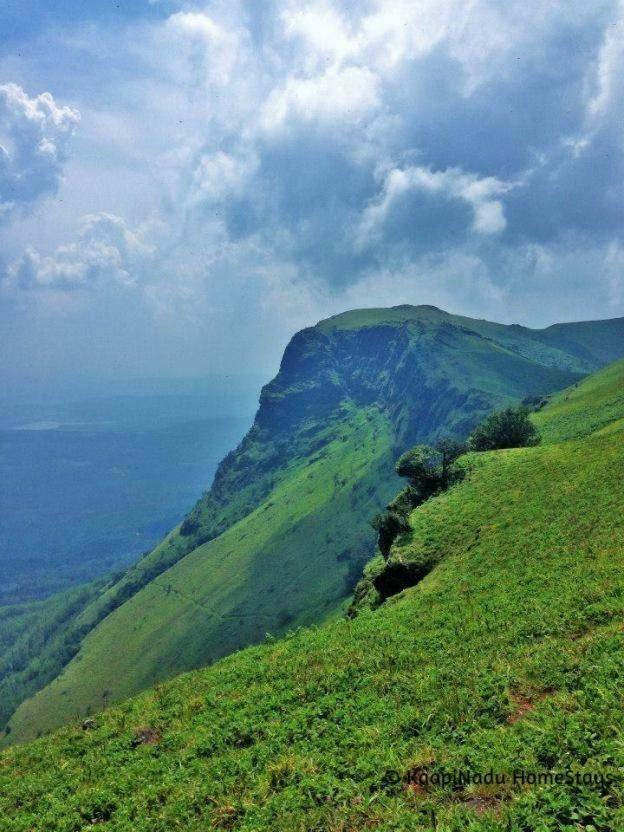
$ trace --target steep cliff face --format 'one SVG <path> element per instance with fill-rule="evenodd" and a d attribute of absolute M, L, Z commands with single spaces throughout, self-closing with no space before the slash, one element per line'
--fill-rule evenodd
<path fill-rule="evenodd" d="M 359 325 L 351 312 L 298 332 L 286 348 L 278 376 L 263 389 L 254 426 L 236 451 L 228 455 L 219 468 L 212 487 L 190 514 L 181 530 L 199 543 L 214 538 L 261 501 L 296 457 L 308 457 L 329 439 L 321 429 L 348 407 L 378 407 L 390 420 L 396 449 L 445 434 L 464 436 L 485 413 L 506 401 L 561 388 L 580 374 L 577 360 L 569 355 L 566 362 L 558 351 L 545 349 L 522 330 L 522 337 L 503 326 L 499 342 L 465 325 L 464 320 L 430 307 L 399 307 L 389 310 L 366 310 L 364 323 Z M 524 341 L 524 354 L 515 345 Z"/>
<path fill-rule="evenodd" d="M 573 343 L 576 329 L 563 327 L 555 334 L 452 316 L 433 307 L 406 307 L 348 312 L 297 333 L 288 345 L 277 377 L 263 389 L 255 423 L 238 448 L 223 459 L 211 488 L 198 502 L 181 526 L 86 609 L 79 623 L 86 635 L 79 652 L 58 678 L 21 707 L 12 720 L 12 738 L 23 739 L 142 689 L 155 681 L 207 663 L 273 633 L 319 621 L 336 612 L 357 581 L 374 548 L 374 534 L 367 521 L 398 491 L 393 466 L 396 456 L 415 442 L 430 441 L 441 435 L 465 435 L 488 412 L 511 401 L 564 388 L 605 358 L 595 326 L 576 351 L 562 347 Z M 611 326 L 607 352 L 618 348 Z"/>

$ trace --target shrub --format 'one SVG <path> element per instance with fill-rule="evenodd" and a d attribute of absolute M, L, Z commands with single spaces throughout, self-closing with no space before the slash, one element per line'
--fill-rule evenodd
<path fill-rule="evenodd" d="M 405 516 L 391 510 L 387 510 L 374 517 L 371 524 L 378 534 L 378 546 L 385 559 L 389 556 L 391 546 L 398 535 L 405 531 L 409 530 L 409 525 Z"/>
<path fill-rule="evenodd" d="M 197 517 L 190 513 L 185 519 L 182 524 L 180 528 L 180 535 L 184 537 L 194 535 L 200 528 L 200 523 Z"/>
<path fill-rule="evenodd" d="M 409 485 L 401 491 L 387 507 L 386 511 L 377 515 L 371 523 L 378 533 L 378 545 L 383 557 L 388 558 L 392 544 L 399 534 L 410 529 L 407 516 L 415 508 L 435 494 L 445 490 L 462 477 L 462 471 L 454 465 L 456 461 L 466 450 L 465 445 L 452 439 L 442 439 L 434 446 L 420 445 L 403 454 L 398 460 L 395 467 L 397 474 L 408 479 Z"/>
<path fill-rule="evenodd" d="M 421 502 L 425 500 L 439 489 L 441 477 L 441 455 L 433 448 L 426 445 L 419 445 L 404 453 L 397 461 L 395 468 L 397 474 L 402 477 L 407 478 L 415 496 Z"/>
<path fill-rule="evenodd" d="M 460 471 L 455 466 L 455 462 L 466 450 L 465 444 L 452 439 L 442 439 L 433 447 L 425 445 L 419 445 L 402 455 L 397 462 L 395 469 L 398 475 L 407 478 L 416 500 L 414 506 L 441 490 L 445 490 L 461 476 Z"/>
<path fill-rule="evenodd" d="M 509 407 L 504 410 L 492 414 L 474 430 L 469 439 L 469 450 L 481 452 L 500 449 L 531 446 L 538 444 L 540 440 L 539 433 L 529 418 L 527 409 L 523 407 L 515 408 Z"/>

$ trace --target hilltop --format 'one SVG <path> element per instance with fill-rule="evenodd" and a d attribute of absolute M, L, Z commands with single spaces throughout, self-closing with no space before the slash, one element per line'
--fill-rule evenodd
<path fill-rule="evenodd" d="M 186 518 L 159 546 L 112 583 L 85 596 L 84 606 L 59 624 L 18 678 L 7 660 L 7 683 L 18 693 L 44 688 L 20 705 L 9 724 L 8 742 L 24 741 L 79 716 L 84 716 L 183 671 L 204 666 L 240 648 L 303 625 L 319 623 L 339 614 L 373 551 L 375 535 L 367 522 L 399 488 L 392 462 L 408 446 L 444 435 L 465 436 L 485 414 L 512 401 L 543 396 L 579 380 L 582 376 L 624 353 L 624 320 L 564 324 L 539 331 L 451 315 L 433 307 L 402 307 L 353 311 L 329 319 L 296 334 L 287 347 L 277 377 L 263 389 L 254 425 L 237 449 L 222 461 L 212 486 Z"/>
<path fill-rule="evenodd" d="M 85 722 L 0 756 L 0 809 L 6 830 L 71 830 L 94 824 L 119 832 L 175 829 L 295 830 L 432 829 L 489 832 L 508 830 L 617 829 L 624 825 L 621 773 L 624 762 L 624 719 L 622 715 L 624 590 L 624 362 L 619 362 L 554 397 L 533 417 L 544 438 L 538 447 L 468 455 L 465 480 L 411 512 L 410 531 L 397 541 L 390 557 L 415 562 L 425 555 L 436 564 L 421 582 L 389 599 L 377 609 L 318 628 L 296 630 L 280 641 L 246 649 L 204 670 L 187 674 Z M 506 782 L 435 785 L 442 775 L 458 771 L 499 774 Z M 552 780 L 537 786 L 530 778 L 539 774 Z"/>

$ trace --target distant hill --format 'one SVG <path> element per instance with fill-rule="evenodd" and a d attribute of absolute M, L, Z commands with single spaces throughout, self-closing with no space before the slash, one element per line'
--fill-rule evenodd
<path fill-rule="evenodd" d="M 27 739 L 80 715 L 84 715 L 178 673 L 207 664 L 242 647 L 301 625 L 316 624 L 335 614 L 351 592 L 374 548 L 374 535 L 367 522 L 398 489 L 392 461 L 411 444 L 445 435 L 464 436 L 488 412 L 510 402 L 559 390 L 624 353 L 624 319 L 558 326 L 539 331 L 450 315 L 434 307 L 401 307 L 361 310 L 341 314 L 296 334 L 286 349 L 278 376 L 263 389 L 254 425 L 239 447 L 220 464 L 212 487 L 184 520 L 157 548 L 87 604 L 71 624 L 81 646 L 77 655 L 54 681 L 20 707 L 11 722 L 8 741 Z"/>
<path fill-rule="evenodd" d="M 76 829 L 99 824 L 113 832 L 165 830 L 334 830 L 387 829 L 421 832 L 427 829 L 503 832 L 507 830 L 623 829 L 621 773 L 624 768 L 623 658 L 624 602 L 624 366 L 623 360 L 554 396 L 533 418 L 543 436 L 540 446 L 470 455 L 464 458 L 465 480 L 410 513 L 410 529 L 394 545 L 389 558 L 407 563 L 428 561 L 432 569 L 417 585 L 396 594 L 376 609 L 320 627 L 294 631 L 278 642 L 249 648 L 208 668 L 185 675 L 76 726 L 0 755 L 0 816 L 7 831 Z M 152 617 L 144 602 L 134 610 L 138 629 Z M 163 628 L 176 626 L 162 604 Z M 341 502 L 330 521 L 340 524 Z"/>

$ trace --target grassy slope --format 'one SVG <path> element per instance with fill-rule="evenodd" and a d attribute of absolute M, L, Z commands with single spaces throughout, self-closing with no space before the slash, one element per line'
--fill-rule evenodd
<path fill-rule="evenodd" d="M 546 410 L 535 414 L 533 418 L 540 431 L 544 442 L 553 442 L 582 437 L 606 427 L 618 428 L 617 422 L 624 416 L 624 361 L 620 360 L 588 378 L 581 384 L 553 395 Z"/>
<path fill-rule="evenodd" d="M 85 586 L 74 588 L 44 600 L 6 606 L 0 606 L 0 725 L 5 724 L 21 701 L 37 692 L 42 685 L 54 679 L 63 667 L 75 653 L 79 646 L 81 631 L 77 623 L 85 607 L 89 605 L 102 589 L 101 582 L 94 582 Z"/>
<path fill-rule="evenodd" d="M 474 319 L 447 313 L 433 306 L 413 306 L 406 305 L 383 309 L 359 309 L 340 314 L 321 322 L 318 327 L 329 332 L 339 329 L 351 329 L 379 324 L 400 325 L 406 320 L 431 322 L 446 320 L 508 347 L 519 354 L 545 365 L 586 373 L 594 371 L 600 366 L 614 361 L 622 356 L 624 337 L 624 318 L 606 320 L 559 324 L 540 330 L 535 330 L 517 325 L 505 325 L 481 319 Z"/>
<path fill-rule="evenodd" d="M 609 832 L 624 827 L 622 777 L 612 785 L 472 786 L 463 789 L 433 788 L 424 792 L 382 782 L 385 770 L 425 766 L 431 771 L 546 771 L 618 775 L 624 765 L 624 720 L 621 692 L 624 681 L 624 482 L 621 475 L 624 458 L 624 362 L 557 398 L 536 417 L 548 441 L 540 447 L 478 455 L 466 481 L 412 513 L 412 536 L 400 544 L 405 557 L 420 558 L 424 547 L 441 561 L 419 585 L 393 598 L 376 611 L 318 629 L 298 631 L 278 643 L 247 649 L 203 671 L 185 675 L 100 716 L 93 731 L 69 728 L 27 746 L 11 749 L 0 758 L 0 812 L 7 832 L 79 830 L 97 823 L 104 829 L 158 832 L 175 829 L 296 830 L 428 830 L 433 810 L 439 831 L 517 832 L 582 829 Z M 154 728 L 153 744 L 137 743 L 137 730 Z"/>
<path fill-rule="evenodd" d="M 354 412 L 344 419 L 335 437 L 316 460 L 294 460 L 289 473 L 266 502 L 215 540 L 203 545 L 153 581 L 112 614 L 87 637 L 76 660 L 49 687 L 23 705 L 11 723 L 11 738 L 27 739 L 48 728 L 146 687 L 153 681 L 217 659 L 246 643 L 262 640 L 268 630 L 279 632 L 285 628 L 320 620 L 338 606 L 356 577 L 350 575 L 354 562 L 360 570 L 370 550 L 370 533 L 367 521 L 378 505 L 388 499 L 393 488 L 382 474 L 389 467 L 391 438 L 387 421 L 376 408 Z M 360 551 L 360 558 L 342 557 L 341 541 L 346 536 Z M 360 537 L 353 541 L 352 524 L 360 526 Z M 353 485 L 362 498 L 354 506 Z M 246 588 L 256 587 L 251 596 Z"/>
<path fill-rule="evenodd" d="M 234 650 L 295 625 L 323 620 L 348 595 L 372 549 L 373 535 L 367 521 L 397 491 L 392 462 L 398 449 L 449 431 L 463 435 L 489 410 L 526 394 L 560 388 L 575 376 L 561 368 L 560 356 L 531 341 L 530 331 L 490 324 L 499 337 L 523 340 L 523 351 L 505 346 L 466 328 L 468 321 L 431 308 L 403 308 L 346 313 L 299 334 L 289 346 L 278 378 L 264 390 L 256 426 L 235 454 L 223 465 L 214 487 L 191 512 L 198 529 L 189 537 L 174 529 L 164 542 L 86 608 L 76 625 L 90 633 L 62 675 L 21 706 L 10 721 L 10 732 L 3 742 L 23 741 L 185 670 L 202 666 Z"/>

